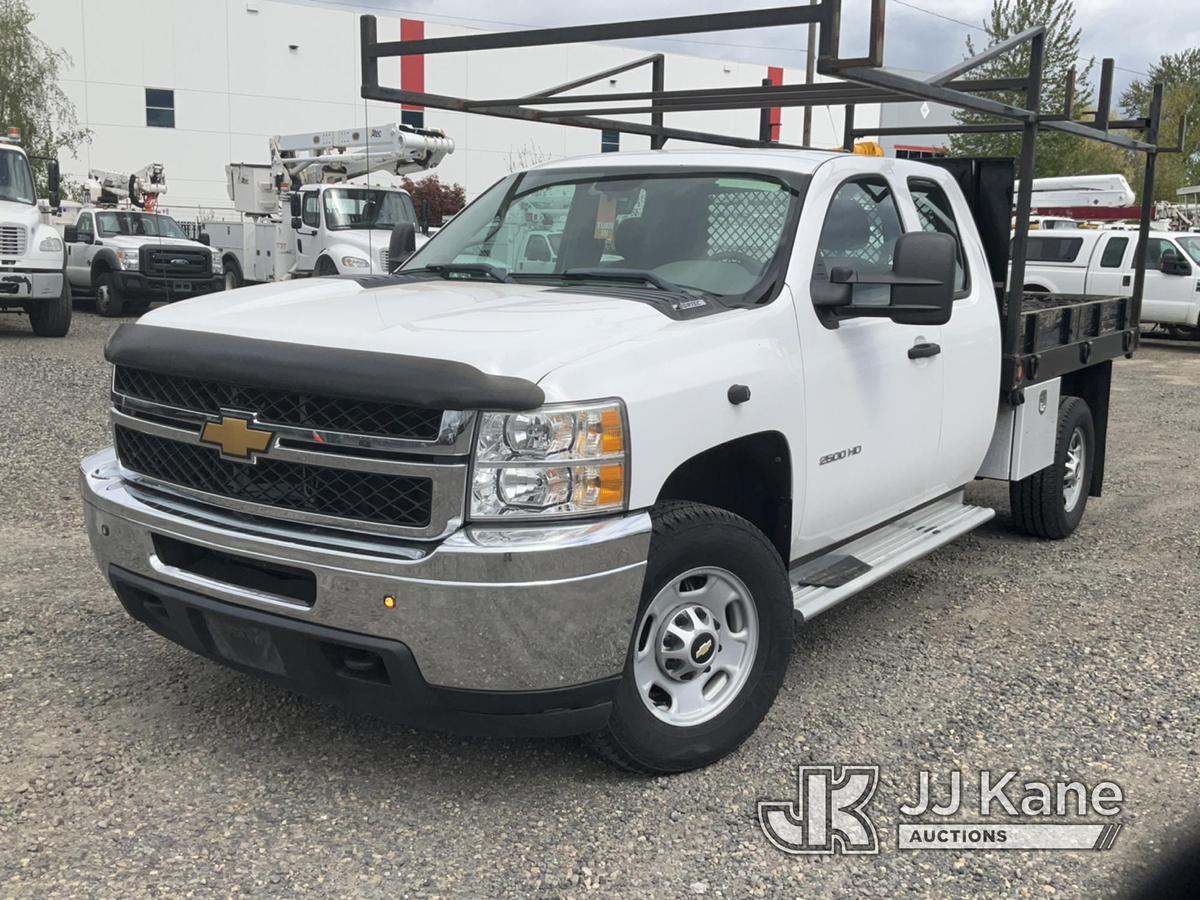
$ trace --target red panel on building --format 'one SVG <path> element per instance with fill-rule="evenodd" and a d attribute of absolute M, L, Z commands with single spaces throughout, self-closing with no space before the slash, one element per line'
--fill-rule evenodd
<path fill-rule="evenodd" d="M 770 139 L 776 142 L 780 140 L 781 122 L 781 108 L 774 107 L 769 110 L 769 121 L 771 130 Z M 783 82 L 783 68 L 772 66 L 768 68 L 768 79 L 772 85 L 781 85 Z"/>
<path fill-rule="evenodd" d="M 423 55 L 407 56 L 401 58 L 401 89 L 419 92 L 425 92 L 425 64 Z M 402 17 L 400 39 L 404 41 L 425 39 L 425 23 L 421 20 L 406 19 Z M 424 108 L 418 105 L 402 104 L 402 110 L 420 111 Z"/>

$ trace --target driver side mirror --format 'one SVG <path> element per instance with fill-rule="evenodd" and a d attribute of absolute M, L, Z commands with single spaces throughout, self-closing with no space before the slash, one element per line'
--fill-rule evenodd
<path fill-rule="evenodd" d="M 292 217 L 297 218 L 302 215 L 302 199 L 299 193 L 294 193 L 290 195 L 289 204 L 291 205 L 289 210 Z"/>
<path fill-rule="evenodd" d="M 49 205 L 52 209 L 57 210 L 61 208 L 61 172 L 59 162 L 55 159 L 51 159 L 48 164 L 48 199 Z"/>
<path fill-rule="evenodd" d="M 388 274 L 395 272 L 404 261 L 416 250 L 416 228 L 413 223 L 401 221 L 394 224 L 389 243 L 389 255 Z"/>
<path fill-rule="evenodd" d="M 901 235 L 894 246 L 892 271 L 888 273 L 860 273 L 851 266 L 832 267 L 827 282 L 813 281 L 811 289 L 812 301 L 823 321 L 831 327 L 836 327 L 837 320 L 856 317 L 887 317 L 900 324 L 940 326 L 950 320 L 953 305 L 957 247 L 955 239 L 950 235 L 933 232 L 914 232 Z M 890 302 L 885 305 L 854 304 L 855 285 L 886 285 L 890 287 Z"/>
<path fill-rule="evenodd" d="M 203 231 L 198 233 L 196 240 L 201 244 L 205 246 L 211 246 L 211 239 L 208 233 Z"/>
<path fill-rule="evenodd" d="M 79 242 L 79 238 L 77 228 L 75 225 L 68 225 L 64 227 L 64 241 L 67 243 L 75 243 Z"/>
<path fill-rule="evenodd" d="M 1191 274 L 1191 266 L 1186 260 L 1181 258 L 1178 254 L 1169 251 L 1164 252 L 1160 260 L 1160 271 L 1166 275 L 1186 276 Z"/>
<path fill-rule="evenodd" d="M 297 230 L 301 228 L 302 222 L 301 218 L 297 215 L 292 216 L 290 221 L 290 225 L 293 230 Z"/>

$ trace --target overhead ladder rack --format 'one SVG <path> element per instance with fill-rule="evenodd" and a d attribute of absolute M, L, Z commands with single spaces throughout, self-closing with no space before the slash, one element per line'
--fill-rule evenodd
<path fill-rule="evenodd" d="M 754 10 L 413 40 L 379 41 L 375 16 L 360 17 L 362 98 L 503 118 L 645 135 L 656 150 L 674 139 L 737 147 L 799 147 L 770 141 L 770 126 L 764 121 L 757 136 L 728 135 L 670 127 L 665 116 L 678 112 L 838 105 L 846 108 L 842 147 L 849 151 L 859 137 L 904 134 L 1020 133 L 1021 141 L 1008 278 L 994 270 L 1003 319 L 1003 389 L 1019 403 L 1020 388 L 1028 379 L 1025 362 L 1024 286 L 1037 133 L 1049 130 L 1103 142 L 1146 156 L 1132 297 L 1127 308 L 1123 352 L 1133 353 L 1145 281 L 1144 250 L 1150 227 L 1158 153 L 1182 150 L 1184 122 L 1176 146 L 1158 146 L 1164 87 L 1155 84 L 1148 116 L 1121 120 L 1112 118 L 1114 60 L 1103 60 L 1096 109 L 1075 117 L 1073 77 L 1068 81 L 1064 109 L 1051 114 L 1041 110 L 1047 29 L 1041 26 L 1024 31 L 934 75 L 922 79 L 884 67 L 886 0 L 869 0 L 868 47 L 866 56 L 841 56 L 842 11 L 866 7 L 866 1 L 818 0 L 814 3 Z M 818 30 L 816 71 L 830 81 L 807 84 L 769 84 L 684 90 L 665 90 L 665 56 L 653 54 L 523 96 L 476 99 L 384 86 L 379 81 L 379 60 L 399 57 L 666 37 L 811 24 Z M 994 122 L 866 128 L 855 125 L 856 105 L 902 103 L 922 100 L 990 117 Z M 1028 50 L 1028 71 L 1019 78 L 971 78 L 977 68 L 1006 54 Z M 622 73 L 648 67 L 649 90 L 571 93 Z M 613 116 L 646 115 L 649 121 L 627 121 Z M 1024 99 L 1019 106 L 1001 99 L 1015 94 Z"/>

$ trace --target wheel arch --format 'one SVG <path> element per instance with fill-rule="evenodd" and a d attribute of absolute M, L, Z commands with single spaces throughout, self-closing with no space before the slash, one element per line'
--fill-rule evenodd
<path fill-rule="evenodd" d="M 765 534 L 787 565 L 790 554 L 793 488 L 793 476 L 790 451 L 787 439 L 780 431 L 759 431 L 709 448 L 692 456 L 674 469 L 660 488 L 656 501 L 677 500 L 697 502 L 729 511 L 749 521 Z"/>

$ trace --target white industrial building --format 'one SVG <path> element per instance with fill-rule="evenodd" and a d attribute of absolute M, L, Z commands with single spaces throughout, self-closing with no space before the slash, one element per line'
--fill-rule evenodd
<path fill-rule="evenodd" d="M 30 0 L 39 34 L 51 47 L 64 49 L 72 59 L 61 84 L 75 104 L 79 120 L 94 133 L 75 160 L 64 154 L 65 175 L 82 182 L 90 168 L 130 171 L 153 161 L 165 164 L 170 185 L 162 207 L 183 213 L 185 207 L 228 208 L 224 165 L 229 162 L 267 162 L 270 135 L 378 124 L 402 118 L 399 107 L 365 102 L 360 98 L 359 13 L 378 14 L 380 38 L 466 34 L 464 27 L 392 17 L 347 1 L 332 5 L 292 0 Z M 452 136 L 458 148 L 437 170 L 442 179 L 463 184 L 472 197 L 522 163 L 607 149 L 646 148 L 648 138 L 615 134 L 429 110 L 404 114 Z M 607 45 L 572 45 L 507 51 L 433 56 L 408 63 L 404 86 L 436 93 L 483 97 L 517 96 L 645 56 L 646 50 Z M 787 82 L 803 81 L 803 71 L 769 69 L 770 59 L 754 64 L 667 54 L 666 89 L 757 84 L 769 76 Z M 667 125 L 752 136 L 759 132 L 757 110 L 668 114 Z M 814 109 L 812 144 L 833 147 L 841 144 L 842 109 Z M 780 111 L 779 141 L 800 144 L 803 111 L 791 108 Z M 593 88 L 649 89 L 649 69 L 643 68 L 605 80 Z M 855 122 L 866 127 L 879 122 L 878 106 L 860 106 Z M 396 60 L 393 85 L 401 85 L 401 63 Z"/>

